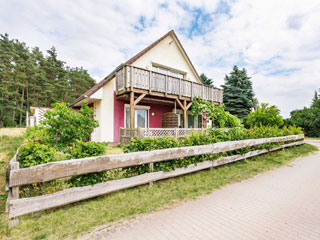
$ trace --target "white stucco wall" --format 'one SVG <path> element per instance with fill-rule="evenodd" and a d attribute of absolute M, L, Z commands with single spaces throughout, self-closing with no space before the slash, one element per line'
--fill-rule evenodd
<path fill-rule="evenodd" d="M 156 63 L 186 72 L 187 73 L 186 80 L 194 81 L 195 82 L 199 82 L 199 81 L 192 69 L 191 65 L 190 65 L 180 49 L 175 39 L 170 35 L 169 35 L 150 50 L 133 63 L 132 65 L 138 67 L 146 69 L 152 69 L 152 62 Z"/>
<path fill-rule="evenodd" d="M 101 118 L 101 100 L 98 100 L 94 102 L 94 106 L 95 120 L 98 120 L 99 124 L 99 127 L 95 128 L 92 133 L 91 135 L 91 139 L 92 141 L 101 142 L 100 140 L 101 138 L 101 130 L 100 126 Z"/>
<path fill-rule="evenodd" d="M 94 102 L 95 111 L 96 117 L 95 117 L 99 122 L 99 127 L 95 129 L 92 135 L 92 140 L 99 142 L 113 142 L 114 138 L 114 100 L 115 82 L 115 78 L 106 83 L 102 88 L 102 100 L 98 100 Z"/>

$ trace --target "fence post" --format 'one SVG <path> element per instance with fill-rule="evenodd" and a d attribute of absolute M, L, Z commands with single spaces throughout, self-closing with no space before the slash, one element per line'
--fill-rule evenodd
<path fill-rule="evenodd" d="M 151 173 L 154 171 L 154 163 L 152 162 L 153 163 L 149 163 L 150 174 Z M 150 183 L 149 181 L 149 186 L 152 187 L 153 185 L 153 181 L 151 181 Z"/>
<path fill-rule="evenodd" d="M 177 138 L 178 138 L 178 131 L 176 127 L 174 130 L 174 137 Z"/>
<path fill-rule="evenodd" d="M 142 139 L 141 138 L 141 128 L 139 126 L 138 131 L 138 138 Z"/>
<path fill-rule="evenodd" d="M 10 189 L 9 187 L 9 192 L 8 199 L 9 197 L 8 205 L 9 205 L 8 209 L 10 212 L 10 201 L 12 200 L 19 199 L 19 187 L 11 187 Z M 19 218 L 12 218 L 14 219 L 9 219 L 9 228 L 11 228 L 16 225 L 19 224 Z M 15 161 L 10 163 L 10 171 L 19 169 L 19 161 L 18 163 L 16 159 Z"/>

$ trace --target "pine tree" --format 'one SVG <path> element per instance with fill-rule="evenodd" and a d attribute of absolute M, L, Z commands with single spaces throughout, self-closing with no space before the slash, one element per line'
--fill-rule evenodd
<path fill-rule="evenodd" d="M 56 49 L 53 47 L 47 51 L 47 56 L 43 55 L 39 48 L 34 48 L 30 51 L 26 44 L 17 40 L 10 40 L 8 34 L 0 35 L 0 127 L 7 126 L 11 126 L 24 125 L 26 112 L 30 110 L 30 106 L 35 106 L 50 107 L 51 103 L 60 102 L 64 101 L 70 103 L 95 84 L 95 82 L 83 68 L 69 68 L 62 60 L 58 59 Z"/>
<path fill-rule="evenodd" d="M 12 92 L 13 91 L 9 88 L 12 86 L 12 77 L 14 65 L 13 58 L 14 52 L 14 48 L 13 41 L 9 40 L 9 36 L 7 34 L 3 35 L 1 33 L 0 38 L 0 93 L 0 127 L 3 127 L 5 124 L 5 118 L 8 111 L 12 110 L 15 104 L 11 101 L 10 96 Z"/>
<path fill-rule="evenodd" d="M 236 117 L 242 118 L 248 115 L 251 111 L 254 106 L 253 100 L 254 94 L 252 87 L 252 83 L 250 79 L 247 75 L 247 71 L 243 68 L 241 71 L 237 66 L 234 66 L 233 70 L 230 74 L 225 76 L 225 83 L 223 86 L 223 103 L 224 101 L 226 111 L 228 111 L 232 114 L 238 116 Z"/>
<path fill-rule="evenodd" d="M 200 78 L 203 84 L 207 86 L 213 86 L 213 80 L 209 78 L 203 73 L 200 75 Z"/>

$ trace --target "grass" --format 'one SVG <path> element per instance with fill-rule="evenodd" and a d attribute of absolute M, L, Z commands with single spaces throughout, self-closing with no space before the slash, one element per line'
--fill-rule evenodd
<path fill-rule="evenodd" d="M 22 137 L 18 137 L 0 136 L 0 215 L 5 209 L 5 203 L 7 194 L 4 192 L 5 186 L 6 166 L 7 168 L 8 163 L 10 160 L 14 155 L 23 138 Z"/>
<path fill-rule="evenodd" d="M 26 129 L 27 128 L 0 128 L 0 136 L 8 136 L 15 137 L 22 136 Z"/>
<path fill-rule="evenodd" d="M 107 155 L 112 154 L 118 154 L 123 153 L 123 149 L 121 147 L 117 146 L 113 146 L 107 145 L 106 147 L 105 145 L 105 150 Z"/>
<path fill-rule="evenodd" d="M 320 137 L 305 137 L 306 140 L 320 140 Z"/>
<path fill-rule="evenodd" d="M 133 217 L 138 214 L 147 213 L 169 207 L 178 202 L 196 198 L 202 195 L 207 194 L 230 183 L 237 182 L 254 176 L 259 173 L 267 171 L 286 164 L 298 157 L 305 156 L 318 149 L 311 145 L 305 144 L 302 146 L 294 147 L 265 155 L 241 161 L 217 168 L 212 171 L 208 170 L 154 183 L 153 187 L 145 186 L 136 187 L 111 194 L 80 202 L 63 207 L 23 216 L 20 219 L 20 224 L 9 230 L 7 227 L 7 214 L 0 215 L 0 231 L 4 239 L 55 239 L 74 238 L 93 229 L 94 227 L 119 220 Z"/>

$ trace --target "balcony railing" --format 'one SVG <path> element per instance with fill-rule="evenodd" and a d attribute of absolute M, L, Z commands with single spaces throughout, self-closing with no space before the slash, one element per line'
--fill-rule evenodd
<path fill-rule="evenodd" d="M 116 89 L 118 94 L 124 92 L 136 89 L 148 90 L 151 95 L 153 91 L 154 92 L 164 93 L 166 95 L 170 94 L 174 95 L 193 98 L 194 97 L 199 97 L 204 100 L 215 102 L 222 103 L 223 94 L 223 90 L 213 87 L 205 86 L 205 85 L 174 77 L 164 74 L 145 69 L 140 68 L 132 66 L 124 66 L 116 72 Z"/>

